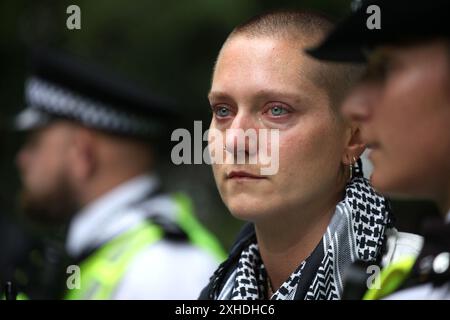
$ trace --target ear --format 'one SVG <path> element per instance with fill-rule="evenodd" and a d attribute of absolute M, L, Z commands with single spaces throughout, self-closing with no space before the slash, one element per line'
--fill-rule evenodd
<path fill-rule="evenodd" d="M 344 153 L 342 157 L 342 164 L 347 165 L 354 164 L 364 151 L 366 146 L 362 141 L 359 127 L 355 124 L 351 124 L 348 130 L 348 134 L 346 135 L 345 148 Z"/>
<path fill-rule="evenodd" d="M 78 181 L 86 181 L 95 173 L 95 169 L 97 165 L 96 146 L 96 140 L 94 134 L 88 129 L 80 127 L 76 131 L 73 138 L 72 157 L 71 165 L 74 178 Z"/>

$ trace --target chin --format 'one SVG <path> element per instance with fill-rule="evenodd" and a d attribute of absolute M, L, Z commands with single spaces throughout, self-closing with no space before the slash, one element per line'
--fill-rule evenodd
<path fill-rule="evenodd" d="M 393 197 L 397 198 L 406 199 L 417 196 L 420 196 L 418 190 L 415 189 L 415 183 L 409 179 L 402 179 L 392 174 L 381 174 L 376 172 L 376 169 L 371 177 L 370 182 L 377 192 L 385 196 Z"/>
<path fill-rule="evenodd" d="M 244 199 L 243 197 L 236 197 L 235 199 L 229 200 L 225 202 L 229 210 L 233 216 L 237 219 L 250 222 L 255 222 L 260 219 L 269 215 L 270 213 L 275 211 L 267 207 L 267 203 L 271 203 L 269 201 L 261 199 L 248 198 Z"/>
<path fill-rule="evenodd" d="M 386 177 L 386 175 L 383 175 L 376 171 L 376 168 L 370 178 L 370 182 L 373 187 L 374 187 L 376 191 L 385 195 L 391 195 L 391 192 L 394 192 L 393 183 L 393 181 L 390 181 L 389 177 Z"/>

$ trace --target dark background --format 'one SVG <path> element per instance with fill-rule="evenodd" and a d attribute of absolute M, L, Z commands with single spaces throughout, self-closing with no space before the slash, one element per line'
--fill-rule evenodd
<path fill-rule="evenodd" d="M 338 20 L 350 11 L 350 0 L 315 0 L 308 1 L 292 0 L 167 0 L 152 0 L 114 1 L 110 0 L 50 1 L 3 0 L 0 4 L 0 146 L 0 281 L 2 273 L 27 247 L 28 240 L 22 234 L 33 235 L 39 238 L 43 235 L 42 231 L 31 226 L 16 214 L 16 195 L 19 184 L 14 162 L 14 156 L 20 144 L 20 138 L 7 129 L 11 118 L 23 105 L 23 87 L 27 66 L 26 61 L 28 48 L 39 46 L 48 46 L 62 49 L 95 62 L 138 83 L 154 92 L 174 98 L 185 115 L 183 126 L 193 131 L 193 120 L 203 120 L 204 131 L 209 124 L 209 109 L 206 97 L 209 88 L 212 67 L 221 45 L 234 26 L 254 15 L 275 8 L 307 8 L 322 11 Z M 228 249 L 241 223 L 232 218 L 223 205 L 217 192 L 210 169 L 207 165 L 173 166 L 163 163 L 162 167 L 168 189 L 183 190 L 193 197 L 199 217 L 217 235 L 224 245 Z M 434 208 L 426 203 L 396 201 L 393 206 L 397 212 L 398 224 L 402 229 L 418 232 L 422 216 L 419 212 L 434 214 Z M 81 30 L 70 30 L 66 29 L 67 7 L 71 4 L 77 4 L 81 9 Z"/>

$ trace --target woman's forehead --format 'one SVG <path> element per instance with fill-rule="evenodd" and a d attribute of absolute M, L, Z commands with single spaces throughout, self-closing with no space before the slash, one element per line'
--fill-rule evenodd
<path fill-rule="evenodd" d="M 288 47 L 281 45 L 266 43 L 252 45 L 240 40 L 233 48 L 233 44 L 223 50 L 219 56 L 213 76 L 212 87 L 212 91 L 226 91 L 224 87 L 242 86 L 251 87 L 259 94 L 263 94 L 267 91 L 290 92 L 294 93 L 305 88 L 311 89 L 311 85 L 314 85 L 312 74 L 316 72 L 318 63 L 308 57 L 304 56 L 298 48 Z M 249 41 L 259 41 L 254 38 Z"/>

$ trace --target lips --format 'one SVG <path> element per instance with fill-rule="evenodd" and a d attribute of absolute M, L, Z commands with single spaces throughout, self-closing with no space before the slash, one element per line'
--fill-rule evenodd
<path fill-rule="evenodd" d="M 266 177 L 261 176 L 257 175 L 244 171 L 230 171 L 226 176 L 227 179 L 240 180 L 257 180 L 266 179 Z"/>

